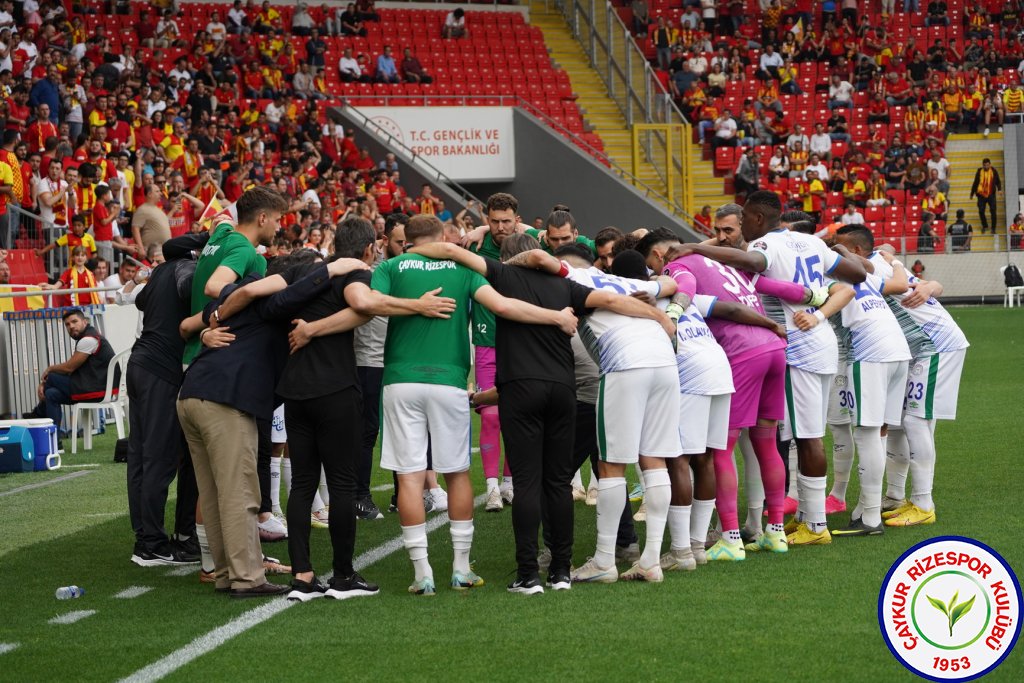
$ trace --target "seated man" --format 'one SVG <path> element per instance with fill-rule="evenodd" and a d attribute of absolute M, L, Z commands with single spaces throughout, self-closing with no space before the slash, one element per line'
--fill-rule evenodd
<path fill-rule="evenodd" d="M 105 394 L 108 365 L 115 354 L 109 343 L 88 321 L 81 309 L 72 309 L 63 314 L 63 323 L 70 337 L 75 341 L 73 354 L 64 362 L 48 366 L 42 374 L 37 392 L 40 402 L 32 412 L 24 414 L 23 418 L 50 418 L 59 430 L 62 419 L 62 405 L 101 400 Z M 119 383 L 119 376 L 115 375 L 113 389 L 116 394 Z"/>

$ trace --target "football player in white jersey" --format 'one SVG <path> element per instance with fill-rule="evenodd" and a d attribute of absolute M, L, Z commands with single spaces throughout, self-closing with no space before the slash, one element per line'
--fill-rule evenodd
<path fill-rule="evenodd" d="M 934 354 L 916 355 L 910 364 L 902 426 L 890 428 L 886 466 L 887 491 L 883 501 L 883 517 L 887 526 L 911 526 L 934 523 L 936 518 L 932 492 L 936 454 L 934 435 L 936 419 L 955 419 L 960 379 L 969 342 L 950 314 L 934 297 L 942 293 L 942 285 L 934 281 L 925 282 L 909 275 L 910 292 L 895 297 L 901 307 L 930 339 L 934 347 Z M 876 272 L 885 277 L 893 268 L 879 251 L 869 255 Z M 908 470 L 912 476 L 910 500 L 906 499 L 905 489 Z"/>
<path fill-rule="evenodd" d="M 848 385 L 852 390 L 851 419 L 854 425 L 854 442 L 857 449 L 860 484 L 859 504 L 852 514 L 849 527 L 831 530 L 833 535 L 846 536 L 880 535 L 884 529 L 881 517 L 882 483 L 885 459 L 881 432 L 884 425 L 900 425 L 907 371 L 911 353 L 898 321 L 883 298 L 883 294 L 900 294 L 907 290 L 907 274 L 897 261 L 892 278 L 885 280 L 875 274 L 868 274 L 864 282 L 854 285 L 855 298 L 842 309 L 842 325 L 850 330 L 850 362 L 848 368 Z M 873 251 L 873 236 L 864 225 L 852 224 L 842 227 L 835 238 L 852 253 L 865 256 Z M 796 316 L 798 324 L 817 324 L 814 317 L 802 312 Z"/>
<path fill-rule="evenodd" d="M 819 325 L 807 331 L 800 330 L 793 320 L 794 314 L 805 310 L 806 306 L 781 302 L 789 338 L 787 348 L 786 417 L 783 428 L 783 439 L 791 435 L 796 439 L 799 459 L 797 528 L 788 537 L 788 545 L 815 545 L 831 543 L 825 516 L 825 496 L 827 465 L 822 442 L 830 386 L 837 367 L 837 349 L 835 335 L 827 325 Z M 704 245 L 693 246 L 694 252 L 745 271 L 763 274 L 774 279 L 798 282 L 812 289 L 824 286 L 826 276 L 853 284 L 864 282 L 866 271 L 860 262 L 848 257 L 844 249 L 830 250 L 816 237 L 780 229 L 781 204 L 777 195 L 769 191 L 752 192 L 744 205 L 741 228 L 748 245 L 748 251 Z"/>

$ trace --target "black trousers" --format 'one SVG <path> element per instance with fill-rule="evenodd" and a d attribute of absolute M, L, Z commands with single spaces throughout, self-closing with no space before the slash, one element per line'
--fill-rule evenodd
<path fill-rule="evenodd" d="M 175 532 L 183 536 L 192 536 L 195 532 L 198 491 L 194 471 L 175 408 L 179 386 L 147 371 L 140 363 L 129 363 L 127 370 L 127 385 L 131 409 L 129 413 L 129 441 L 127 471 L 127 486 L 130 520 L 137 540 L 151 550 L 157 549 L 168 541 L 164 520 L 169 484 L 178 476 L 175 522 Z"/>
<path fill-rule="evenodd" d="M 356 496 L 361 499 L 370 495 L 370 484 L 373 462 L 373 453 L 379 433 L 380 403 L 382 390 L 383 368 L 360 366 L 357 371 L 363 398 L 363 412 L 362 445 L 360 456 L 357 466 L 357 479 Z"/>
<path fill-rule="evenodd" d="M 257 450 L 257 474 L 259 483 L 261 500 L 259 514 L 272 512 L 271 491 L 271 481 L 270 462 L 272 455 L 273 446 L 271 434 L 273 429 L 271 420 L 256 418 L 258 439 Z"/>
<path fill-rule="evenodd" d="M 573 450 L 573 473 L 589 460 L 593 474 L 598 476 L 598 466 L 599 454 L 597 444 L 596 405 L 577 401 L 576 408 L 575 436 Z M 628 498 L 624 506 L 618 529 L 616 545 L 620 547 L 626 547 L 639 541 L 634 525 L 631 507 Z M 545 546 L 550 547 L 551 543 L 546 505 L 543 510 L 543 534 Z"/>
<path fill-rule="evenodd" d="M 575 393 L 573 388 L 559 383 L 537 380 L 519 380 L 503 383 L 499 390 L 499 407 L 500 423 L 506 454 L 515 484 L 516 496 L 512 511 L 519 577 L 532 577 L 538 575 L 537 542 L 543 507 L 547 514 L 552 559 L 550 569 L 552 573 L 569 573 L 572 555 L 574 515 L 570 481 L 574 472 L 573 443 L 575 428 Z"/>
<path fill-rule="evenodd" d="M 986 206 L 991 213 L 991 228 L 994 235 L 996 229 L 997 213 L 996 194 L 994 193 L 988 197 L 977 196 L 977 204 L 981 225 L 982 234 L 989 229 L 989 224 L 986 218 Z"/>
<path fill-rule="evenodd" d="M 356 523 L 354 504 L 356 487 L 356 463 L 359 458 L 362 434 L 362 399 L 358 387 L 353 386 L 335 393 L 311 399 L 285 401 L 285 419 L 287 424 L 292 472 L 292 487 L 287 506 L 289 555 L 294 573 L 313 571 L 309 550 L 311 505 L 320 480 L 321 466 L 324 470 L 331 503 L 329 530 L 333 551 L 333 569 L 336 576 L 349 576 L 353 573 L 352 561 L 355 543 Z"/>

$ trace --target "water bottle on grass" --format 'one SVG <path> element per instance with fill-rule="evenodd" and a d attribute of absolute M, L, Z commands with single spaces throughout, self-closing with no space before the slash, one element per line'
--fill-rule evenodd
<path fill-rule="evenodd" d="M 81 597 L 86 592 L 82 588 L 73 585 L 69 586 L 61 587 L 56 590 L 55 597 L 59 600 L 75 599 Z"/>

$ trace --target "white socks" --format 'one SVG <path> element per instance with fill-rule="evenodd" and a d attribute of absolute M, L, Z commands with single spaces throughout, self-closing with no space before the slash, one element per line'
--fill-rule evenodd
<path fill-rule="evenodd" d="M 936 455 L 934 441 L 935 419 L 930 420 L 907 414 L 904 418 L 904 428 L 909 446 L 909 466 L 911 474 L 911 494 L 910 501 L 920 509 L 930 511 L 934 509 L 932 494 Z"/>
<path fill-rule="evenodd" d="M 413 564 L 416 582 L 424 578 L 434 578 L 428 559 L 428 548 L 426 528 L 425 523 L 413 526 L 401 527 L 404 545 Z"/>
<path fill-rule="evenodd" d="M 196 524 L 196 536 L 200 547 L 201 555 L 201 568 L 205 573 L 213 572 L 215 568 L 215 564 L 210 551 L 204 524 Z"/>
<path fill-rule="evenodd" d="M 639 563 L 641 567 L 649 568 L 658 565 L 660 559 L 662 543 L 671 500 L 671 483 L 667 468 L 646 470 L 642 472 L 645 488 L 646 518 L 646 541 Z"/>
<path fill-rule="evenodd" d="M 715 499 L 703 500 L 694 498 L 692 504 L 690 534 L 691 543 L 699 542 L 703 546 L 707 538 L 707 534 L 710 526 L 710 521 L 715 509 Z"/>
<path fill-rule="evenodd" d="M 802 499 L 799 493 L 798 458 L 796 451 L 792 446 L 793 441 L 791 439 L 789 448 L 784 454 L 789 470 L 789 486 L 786 496 L 800 501 Z"/>
<path fill-rule="evenodd" d="M 510 476 L 502 476 L 501 490 L 513 489 L 513 478 Z"/>
<path fill-rule="evenodd" d="M 597 513 L 597 538 L 594 559 L 596 565 L 603 569 L 614 567 L 615 559 L 614 551 L 618 527 L 626 501 L 626 481 L 624 477 L 617 477 L 611 478 L 605 477 L 598 482 Z"/>
<path fill-rule="evenodd" d="M 759 465 L 747 429 L 743 429 L 737 442 L 744 461 L 744 491 L 747 503 L 747 515 L 743 526 L 755 535 L 761 532 L 762 517 L 765 495 Z"/>
<path fill-rule="evenodd" d="M 281 516 L 280 493 L 282 458 L 272 456 L 270 460 L 270 492 L 273 514 Z"/>
<path fill-rule="evenodd" d="M 886 451 L 885 474 L 886 486 L 886 496 L 895 500 L 903 500 L 906 496 L 906 482 L 910 466 L 910 448 L 907 435 L 904 429 L 895 429 L 890 427 Z M 907 415 L 904 419 L 904 424 L 911 415 Z"/>
<path fill-rule="evenodd" d="M 798 473 L 798 483 L 801 493 L 801 505 L 804 514 L 803 521 L 808 527 L 812 533 L 820 533 L 827 528 L 825 508 L 826 488 L 826 477 L 809 477 Z"/>
<path fill-rule="evenodd" d="M 486 490 L 489 492 L 499 488 L 498 480 L 496 477 L 486 478 Z"/>
<path fill-rule="evenodd" d="M 290 495 L 292 480 L 292 471 L 290 458 L 282 457 L 281 464 L 281 475 L 284 485 L 286 494 Z"/>
<path fill-rule="evenodd" d="M 858 468 L 860 479 L 860 495 L 858 509 L 861 514 L 862 521 L 865 526 L 874 527 L 881 525 L 881 493 L 885 459 L 879 427 L 858 427 L 854 427 L 854 435 L 858 456 Z"/>
<path fill-rule="evenodd" d="M 323 504 L 322 508 L 330 505 L 330 498 L 326 481 L 326 477 L 323 468 L 321 468 L 321 475 L 318 490 Z"/>
<path fill-rule="evenodd" d="M 833 440 L 833 468 L 834 478 L 831 495 L 841 501 L 845 501 L 853 463 L 854 449 L 852 429 L 850 423 L 844 424 L 828 424 Z"/>
<path fill-rule="evenodd" d="M 453 571 L 465 574 L 470 571 L 470 563 L 469 559 L 474 531 L 473 519 L 468 520 L 450 520 L 450 531 L 454 553 L 453 566 Z"/>
<path fill-rule="evenodd" d="M 691 506 L 677 506 L 671 505 L 669 508 L 667 522 L 671 539 L 670 550 L 690 550 L 690 540 Z"/>

